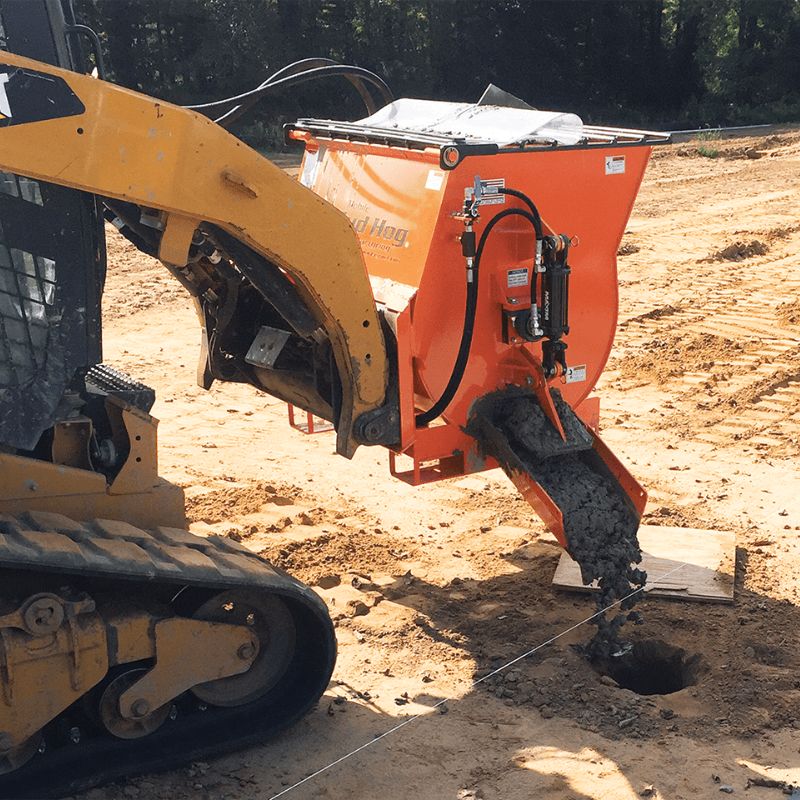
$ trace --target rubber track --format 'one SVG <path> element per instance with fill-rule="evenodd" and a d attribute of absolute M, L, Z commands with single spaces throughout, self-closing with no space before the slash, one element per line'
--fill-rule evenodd
<path fill-rule="evenodd" d="M 191 586 L 207 591 L 209 596 L 220 590 L 243 587 L 282 597 L 292 612 L 297 632 L 297 649 L 291 666 L 274 690 L 259 701 L 237 708 L 207 708 L 188 695 L 177 701 L 178 717 L 145 739 L 124 741 L 105 734 L 85 735 L 77 746 L 69 743 L 62 734 L 78 703 L 45 728 L 46 750 L 21 769 L 0 777 L 0 798 L 58 798 L 127 776 L 174 768 L 188 762 L 260 743 L 302 717 L 317 701 L 328 685 L 336 657 L 334 630 L 325 604 L 311 589 L 232 540 L 219 537 L 202 538 L 180 529 L 162 528 L 146 531 L 120 521 L 97 520 L 81 524 L 59 514 L 32 511 L 21 515 L 0 515 L 0 591 L 3 585 L 3 573 L 30 573 L 33 580 L 45 582 L 55 576 L 74 576 L 69 582 L 78 590 L 98 579 L 119 593 L 153 592 L 159 587 Z"/>
<path fill-rule="evenodd" d="M 244 586 L 264 586 L 302 597 L 323 610 L 325 605 L 310 589 L 232 540 L 219 536 L 199 537 L 181 529 L 162 527 L 146 531 L 122 521 L 102 520 L 80 523 L 56 513 L 32 511 L 21 515 L 0 515 L 0 568 L 32 569 L 87 576 L 133 579 L 225 588 Z"/>

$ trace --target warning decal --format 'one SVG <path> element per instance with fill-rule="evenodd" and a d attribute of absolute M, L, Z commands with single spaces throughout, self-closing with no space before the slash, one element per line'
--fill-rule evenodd
<path fill-rule="evenodd" d="M 443 185 L 444 177 L 444 173 L 436 170 L 429 170 L 424 188 L 435 191 L 439 191 Z"/>
<path fill-rule="evenodd" d="M 41 122 L 84 114 L 86 108 L 63 78 L 34 70 L 18 68 L 11 65 L 0 63 L 0 128 L 24 124 Z"/>
<path fill-rule="evenodd" d="M 587 370 L 586 365 L 577 365 L 579 366 L 568 367 L 565 376 L 566 383 L 572 383 L 585 382 L 586 380 Z"/>
<path fill-rule="evenodd" d="M 605 175 L 625 174 L 625 166 L 626 157 L 623 155 L 619 155 L 615 156 L 605 156 Z"/>
<path fill-rule="evenodd" d="M 528 285 L 528 268 L 518 268 L 507 271 L 507 287 L 509 288 Z"/>

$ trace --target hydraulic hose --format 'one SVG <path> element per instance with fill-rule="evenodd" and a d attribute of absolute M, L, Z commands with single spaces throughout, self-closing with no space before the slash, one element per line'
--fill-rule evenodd
<path fill-rule="evenodd" d="M 494 228 L 502 219 L 512 216 L 519 216 L 529 221 L 536 232 L 537 228 L 536 218 L 530 212 L 517 208 L 509 208 L 500 212 L 490 219 L 480 237 L 474 261 L 472 281 L 467 284 L 467 293 L 464 322 L 461 340 L 451 375 L 446 386 L 441 395 L 431 408 L 415 417 L 417 428 L 426 425 L 441 415 L 451 402 L 462 381 L 469 355 L 473 336 L 478 297 L 480 262 L 490 234 Z"/>
<path fill-rule="evenodd" d="M 525 203 L 529 209 L 531 214 L 534 219 L 534 227 L 536 234 L 536 254 L 535 265 L 531 279 L 531 307 L 535 306 L 537 301 L 538 281 L 538 269 L 541 263 L 542 253 L 543 231 L 542 219 L 536 206 L 529 196 L 518 190 L 510 188 L 501 187 L 498 191 L 502 194 L 515 197 Z"/>
<path fill-rule="evenodd" d="M 325 66 L 334 66 L 338 63 L 326 57 L 317 57 L 298 60 L 278 70 L 260 84 L 259 89 L 267 87 L 276 81 L 285 77 L 298 74 L 313 68 L 317 68 Z M 259 98 L 255 98 L 234 107 L 214 121 L 223 127 L 227 127 L 249 110 L 258 102 Z M 374 99 L 360 78 L 352 76 L 345 75 L 361 96 L 368 114 L 373 114 L 377 109 Z"/>
<path fill-rule="evenodd" d="M 302 71 L 296 74 L 284 74 L 297 64 L 285 68 L 275 75 L 284 77 L 273 77 L 254 89 L 235 96 L 207 103 L 184 106 L 207 115 L 222 113 L 218 120 L 228 124 L 239 115 L 239 110 L 245 111 L 259 100 L 278 89 L 296 85 L 324 77 L 340 75 L 352 80 L 358 79 L 376 87 L 385 103 L 393 101 L 393 95 L 387 84 L 378 76 L 370 71 L 356 66 L 336 64 L 327 64 Z"/>
<path fill-rule="evenodd" d="M 541 217 L 537 208 L 533 201 L 524 193 L 515 189 L 502 187 L 497 190 L 500 194 L 512 196 L 522 200 L 528 207 L 533 218 L 534 229 L 536 233 L 537 241 L 543 240 L 543 227 Z"/>

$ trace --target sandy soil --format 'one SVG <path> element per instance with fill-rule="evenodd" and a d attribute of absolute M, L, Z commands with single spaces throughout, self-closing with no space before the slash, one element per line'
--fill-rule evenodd
<path fill-rule="evenodd" d="M 746 787 L 749 779 L 766 777 L 800 784 L 800 540 L 800 264 L 800 135 L 713 144 L 720 157 L 704 158 L 691 143 L 656 152 L 620 250 L 621 324 L 612 360 L 599 388 L 605 439 L 650 491 L 647 523 L 733 530 L 737 539 L 736 604 L 699 605 L 652 599 L 641 605 L 647 623 L 631 631 L 637 639 L 661 639 L 697 655 L 696 684 L 666 696 L 642 697 L 597 676 L 573 648 L 591 634 L 584 626 L 498 676 L 472 688 L 475 678 L 585 618 L 593 610 L 590 598 L 554 592 L 549 583 L 560 551 L 502 474 L 492 472 L 414 489 L 389 477 L 386 452 L 362 448 L 351 463 L 335 456 L 330 433 L 308 437 L 288 429 L 284 405 L 244 387 L 218 385 L 206 393 L 194 385 L 199 329 L 183 290 L 156 264 L 113 240 L 106 305 L 106 360 L 159 390 L 161 472 L 186 488 L 193 530 L 230 534 L 310 583 L 341 583 L 321 592 L 337 622 L 340 656 L 333 683 L 316 710 L 281 739 L 233 756 L 91 792 L 89 798 L 268 798 L 415 713 L 427 715 L 286 795 L 297 800 L 340 797 L 398 800 L 657 797 L 672 800 L 719 797 L 726 787 L 752 800 L 780 798 L 780 788 Z"/>

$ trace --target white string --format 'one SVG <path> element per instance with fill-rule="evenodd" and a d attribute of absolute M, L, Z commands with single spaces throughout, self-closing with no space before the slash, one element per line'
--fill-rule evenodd
<path fill-rule="evenodd" d="M 458 699 L 458 697 L 449 697 L 441 700 L 431 707 L 429 712 L 421 712 L 409 717 L 365 743 L 268 798 L 268 800 L 276 800 L 354 756 L 411 723 L 419 719 L 430 717 L 432 712 L 449 702 Z M 496 675 L 601 615 L 638 593 L 644 591 L 646 585 L 634 590 L 609 605 L 511 660 L 468 685 L 465 689 L 468 691 L 490 678 Z M 659 583 L 686 565 L 685 561 L 648 584 L 654 585 Z"/>

